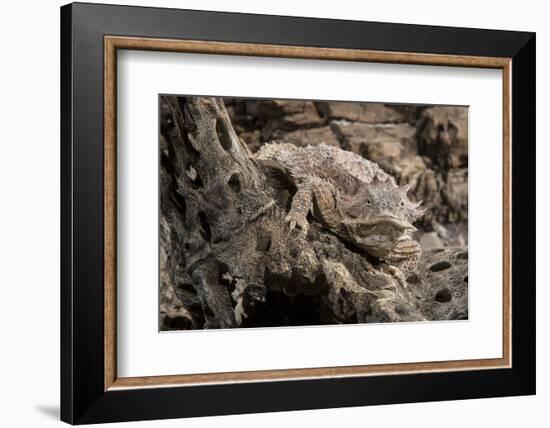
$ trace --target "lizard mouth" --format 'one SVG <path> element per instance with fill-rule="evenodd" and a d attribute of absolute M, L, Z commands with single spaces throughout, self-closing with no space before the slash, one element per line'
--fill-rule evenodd
<path fill-rule="evenodd" d="M 347 230 L 356 245 L 367 250 L 371 254 L 378 257 L 384 257 L 399 242 L 409 239 L 410 233 L 417 230 L 412 224 L 408 222 L 390 215 L 384 215 L 366 220 L 355 221 L 347 224 Z"/>
<path fill-rule="evenodd" d="M 409 222 L 390 215 L 383 215 L 374 218 L 370 220 L 361 222 L 368 227 L 372 227 L 381 226 L 390 227 L 397 230 L 406 231 L 416 231 L 417 229 Z"/>
<path fill-rule="evenodd" d="M 392 239 L 396 239 L 405 233 L 418 230 L 410 223 L 390 215 L 381 215 L 368 220 L 363 220 L 359 222 L 347 223 L 357 235 L 361 237 L 369 236 L 373 238 L 377 236 L 382 239 L 383 237 Z"/>

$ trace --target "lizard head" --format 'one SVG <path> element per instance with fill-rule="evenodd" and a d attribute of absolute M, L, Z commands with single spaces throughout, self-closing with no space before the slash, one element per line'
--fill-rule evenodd
<path fill-rule="evenodd" d="M 411 202 L 407 196 L 409 186 L 396 186 L 393 180 L 382 181 L 376 180 L 368 184 L 362 184 L 353 195 L 341 194 L 337 195 L 337 205 L 339 209 L 341 226 L 348 238 L 358 246 L 365 249 L 373 255 L 382 257 L 398 242 L 410 238 L 411 233 L 417 229 L 412 224 L 424 214 L 424 210 L 419 208 L 420 203 Z"/>

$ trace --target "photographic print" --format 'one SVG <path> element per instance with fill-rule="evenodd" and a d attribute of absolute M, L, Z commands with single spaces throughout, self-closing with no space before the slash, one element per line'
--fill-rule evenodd
<path fill-rule="evenodd" d="M 160 331 L 372 323 L 468 320 L 468 107 L 337 101 L 264 99 L 199 96 L 159 95 L 160 255 L 159 327 Z"/>

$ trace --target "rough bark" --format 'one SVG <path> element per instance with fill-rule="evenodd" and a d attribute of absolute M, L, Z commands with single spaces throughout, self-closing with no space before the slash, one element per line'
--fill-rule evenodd
<path fill-rule="evenodd" d="M 385 266 L 344 242 L 313 221 L 306 237 L 297 230 L 290 232 L 284 220 L 294 189 L 277 178 L 266 174 L 252 158 L 250 150 L 234 129 L 223 100 L 214 98 L 165 96 L 161 98 L 161 304 L 170 302 L 161 314 L 162 329 L 248 327 L 370 322 L 407 321 L 468 317 L 463 297 L 467 294 L 467 283 L 463 281 L 466 263 L 459 262 L 454 252 L 448 253 L 453 263 L 453 275 L 445 291 L 435 290 L 426 285 L 435 274 L 431 268 L 443 255 L 429 252 L 419 266 L 418 279 L 405 278 L 389 266 Z M 259 110 L 279 117 L 272 128 L 291 133 L 300 132 L 296 124 L 319 125 L 323 122 L 312 103 L 307 103 L 299 111 L 284 103 L 273 102 L 256 106 Z M 445 305 L 444 311 L 432 302 Z M 174 305 L 174 294 L 180 302 Z"/>

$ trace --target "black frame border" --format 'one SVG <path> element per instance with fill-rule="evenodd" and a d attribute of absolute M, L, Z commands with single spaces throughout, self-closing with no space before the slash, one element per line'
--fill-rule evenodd
<path fill-rule="evenodd" d="M 535 33 L 351 21 L 75 3 L 61 7 L 61 420 L 76 424 L 293 410 L 535 394 L 535 204 L 535 46 Z M 503 369 L 264 382 L 104 391 L 103 196 L 103 73 L 104 35 L 325 47 L 439 54 L 500 57 L 512 59 L 512 318 L 512 368 Z"/>

